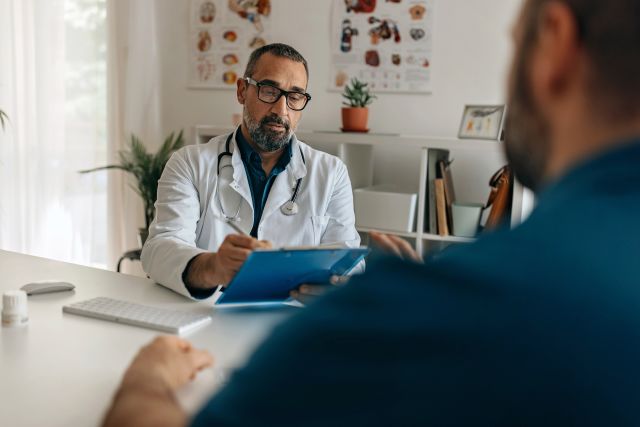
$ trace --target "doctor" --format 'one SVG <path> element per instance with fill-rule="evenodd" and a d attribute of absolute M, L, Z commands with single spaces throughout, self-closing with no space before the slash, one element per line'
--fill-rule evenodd
<path fill-rule="evenodd" d="M 153 280 L 191 298 L 205 298 L 213 295 L 218 285 L 229 283 L 251 251 L 258 248 L 286 246 L 336 244 L 357 247 L 361 241 L 355 227 L 351 183 L 345 166 L 337 157 L 313 149 L 296 138 L 294 131 L 311 97 L 307 92 L 308 68 L 306 60 L 292 47 L 282 44 L 270 44 L 256 50 L 250 56 L 244 76 L 237 81 L 237 100 L 243 107 L 243 122 L 233 133 L 214 138 L 205 144 L 188 146 L 175 153 L 168 162 L 159 181 L 155 218 L 150 227 L 148 240 L 143 248 L 141 258 L 144 270 Z"/>

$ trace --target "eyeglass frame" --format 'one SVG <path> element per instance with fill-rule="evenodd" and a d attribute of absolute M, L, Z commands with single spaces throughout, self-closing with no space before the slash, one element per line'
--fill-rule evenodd
<path fill-rule="evenodd" d="M 285 96 L 286 104 L 288 108 L 294 111 L 301 111 L 305 109 L 308 104 L 308 102 L 312 99 L 311 95 L 305 92 L 293 91 L 287 91 L 280 88 L 272 84 L 263 82 L 259 82 L 250 77 L 244 77 L 243 80 L 248 84 L 256 86 L 257 90 L 258 99 L 262 102 L 269 104 L 274 104 L 278 102 L 280 98 L 284 95 Z M 279 93 L 275 100 L 271 102 L 264 100 L 260 98 L 260 88 L 267 86 L 274 89 L 279 90 Z M 304 106 L 302 108 L 298 109 L 293 108 L 289 103 L 289 94 L 303 95 L 306 99 Z"/>

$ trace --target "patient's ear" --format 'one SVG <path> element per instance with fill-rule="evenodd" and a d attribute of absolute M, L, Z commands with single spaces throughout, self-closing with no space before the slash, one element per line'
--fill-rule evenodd
<path fill-rule="evenodd" d="M 575 84 L 577 76 L 581 75 L 579 67 L 584 63 L 580 59 L 582 52 L 577 21 L 571 10 L 567 5 L 557 2 L 551 2 L 542 8 L 538 23 L 538 40 L 534 60 L 532 64 L 533 91 L 538 97 L 551 98 L 562 96 Z"/>

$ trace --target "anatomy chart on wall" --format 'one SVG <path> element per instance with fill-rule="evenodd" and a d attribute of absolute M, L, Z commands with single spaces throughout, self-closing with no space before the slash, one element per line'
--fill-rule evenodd
<path fill-rule="evenodd" d="M 371 89 L 376 92 L 402 92 L 419 93 L 430 92 L 431 87 L 432 51 L 432 38 L 434 18 L 433 8 L 435 0 L 333 0 L 331 27 L 331 62 L 330 89 L 341 90 L 352 77 L 368 82 Z"/>
<path fill-rule="evenodd" d="M 198 88 L 235 88 L 237 78 L 243 74 L 249 54 L 255 49 L 269 43 L 269 29 L 271 10 L 271 0 L 191 0 L 190 15 L 190 36 L 189 87 Z"/>

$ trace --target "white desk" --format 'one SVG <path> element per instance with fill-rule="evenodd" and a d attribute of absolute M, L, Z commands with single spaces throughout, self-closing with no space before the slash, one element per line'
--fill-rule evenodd
<path fill-rule="evenodd" d="M 142 345 L 147 343 L 158 334 L 150 330 L 62 313 L 63 305 L 99 296 L 105 296 L 143 304 L 202 313 L 212 313 L 213 322 L 185 336 L 199 348 L 206 348 L 214 355 L 216 369 L 206 371 L 192 384 L 181 391 L 179 398 L 188 411 L 193 411 L 217 386 L 218 369 L 228 370 L 242 365 L 255 347 L 275 325 L 294 312 L 295 308 L 248 310 L 211 309 L 212 302 L 193 302 L 146 279 L 4 251 L 0 251 L 0 291 L 15 289 L 30 281 L 53 279 L 68 281 L 76 285 L 76 291 L 29 296 L 29 323 L 26 327 L 0 327 L 0 425 L 9 427 L 32 426 L 94 426 L 99 424 L 126 367 Z"/>

